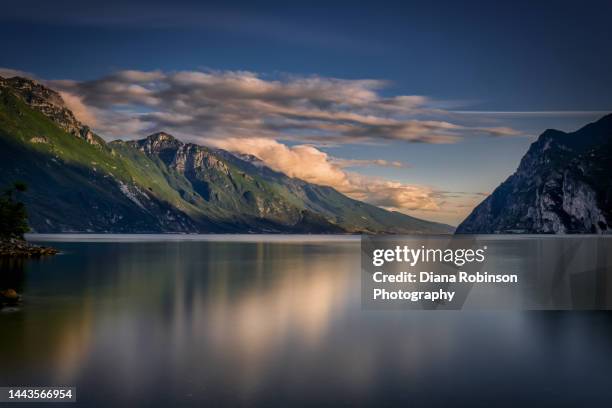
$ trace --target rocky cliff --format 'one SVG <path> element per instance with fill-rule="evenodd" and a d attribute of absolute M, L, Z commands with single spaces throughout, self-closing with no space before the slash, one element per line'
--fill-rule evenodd
<path fill-rule="evenodd" d="M 608 115 L 572 133 L 567 133 L 556 130 L 546 130 L 530 147 L 516 171 L 479 205 L 473 211 L 457 228 L 456 233 L 551 233 L 555 234 L 572 233 L 610 233 L 612 226 L 612 115 Z"/>
<path fill-rule="evenodd" d="M 0 88 L 4 88 L 10 90 L 18 95 L 25 102 L 31 107 L 42 113 L 56 124 L 62 129 L 68 133 L 81 138 L 92 144 L 100 145 L 104 142 L 100 137 L 94 134 L 89 127 L 77 120 L 72 111 L 70 111 L 59 93 L 34 81 L 20 77 L 4 78 L 0 77 Z"/>

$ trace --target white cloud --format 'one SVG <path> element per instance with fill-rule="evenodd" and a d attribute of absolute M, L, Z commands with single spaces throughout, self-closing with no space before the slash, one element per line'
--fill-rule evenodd
<path fill-rule="evenodd" d="M 392 161 L 381 159 L 352 159 L 332 158 L 332 163 L 333 163 L 342 168 L 370 167 L 375 166 L 381 167 L 400 168 L 407 168 L 412 167 L 408 164 L 400 161 Z"/>
<path fill-rule="evenodd" d="M 79 121 L 86 124 L 91 127 L 96 128 L 99 124 L 95 112 L 84 104 L 79 96 L 66 92 L 60 92 L 61 97 L 66 105 L 73 113 Z"/>
<path fill-rule="evenodd" d="M 346 171 L 343 167 L 349 167 L 355 164 L 362 165 L 401 166 L 402 163 L 383 160 L 354 161 L 335 158 L 316 148 L 308 145 L 288 146 L 272 140 L 263 138 L 247 139 L 230 138 L 213 143 L 218 147 L 232 151 L 256 156 L 273 169 L 314 184 L 330 186 L 353 198 L 379 206 L 405 212 L 416 210 L 438 210 L 438 194 L 434 189 L 424 186 L 412 185 L 366 176 L 353 172 Z"/>
<path fill-rule="evenodd" d="M 218 147 L 235 152 L 253 155 L 262 160 L 266 165 L 291 177 L 299 178 L 310 183 L 331 186 L 341 191 L 349 189 L 349 181 L 345 172 L 337 165 L 333 163 L 327 153 L 308 145 L 301 145 L 290 147 L 276 141 L 264 138 L 229 138 L 211 142 Z"/>

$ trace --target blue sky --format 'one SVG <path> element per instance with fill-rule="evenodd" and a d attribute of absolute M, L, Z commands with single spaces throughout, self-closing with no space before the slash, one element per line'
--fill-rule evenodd
<path fill-rule="evenodd" d="M 400 95 L 427 97 L 427 109 L 443 109 L 443 117 L 432 118 L 466 127 L 459 140 L 447 145 L 393 138 L 361 140 L 344 139 L 318 144 L 294 130 L 290 138 L 267 136 L 289 147 L 308 143 L 329 156 L 325 159 L 402 161 L 402 166 L 366 164 L 342 167 L 342 171 L 374 178 L 428 189 L 436 205 L 420 205 L 418 200 L 396 205 L 377 197 L 358 197 L 418 216 L 456 224 L 482 196 L 461 194 L 490 192 L 513 171 L 534 137 L 547 128 L 573 130 L 612 110 L 612 56 L 610 52 L 612 3 L 608 1 L 565 2 L 561 1 L 520 2 L 458 1 L 440 2 L 326 2 L 318 3 L 230 2 L 217 3 L 177 1 L 117 2 L 50 2 L 29 0 L 5 3 L 0 20 L 2 47 L 0 67 L 27 72 L 42 80 L 69 80 L 89 85 L 55 84 L 79 97 L 99 115 L 127 107 L 104 104 L 85 92 L 97 89 L 91 82 L 124 70 L 144 72 L 157 71 L 169 74 L 183 71 L 216 73 L 247 71 L 263 81 L 283 81 L 290 84 L 297 78 L 338 78 L 344 80 L 374 79 L 386 85 L 374 91 L 379 100 Z M 512 128 L 516 134 L 499 137 L 469 131 L 484 128 Z M 208 129 L 190 127 L 194 141 L 211 139 Z M 127 126 L 121 137 L 138 137 L 150 129 L 136 128 L 133 136 Z M 142 112 L 142 106 L 133 105 L 128 110 Z"/>

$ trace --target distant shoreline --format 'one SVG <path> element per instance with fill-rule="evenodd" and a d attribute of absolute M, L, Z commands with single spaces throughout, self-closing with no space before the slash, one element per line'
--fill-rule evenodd
<path fill-rule="evenodd" d="M 26 240 L 33 243 L 54 242 L 98 242 L 102 243 L 123 242 L 127 243 L 134 242 L 255 242 L 272 242 L 297 243 L 310 242 L 314 243 L 321 242 L 361 242 L 361 234 L 213 234 L 182 234 L 172 233 L 150 234 L 141 233 L 131 234 L 99 233 L 61 233 L 45 234 L 31 233 L 25 235 Z M 447 234 L 400 234 L 396 235 L 383 235 L 392 240 L 413 239 L 464 239 L 480 237 L 490 240 L 496 240 L 547 239 L 580 238 L 612 238 L 611 234 L 467 234 L 461 234 L 457 235 Z"/>
<path fill-rule="evenodd" d="M 193 242 L 204 241 L 229 242 L 334 242 L 353 241 L 357 242 L 361 238 L 359 234 L 211 234 L 181 234 L 171 233 L 149 234 L 145 233 L 141 234 L 81 233 L 59 233 L 55 234 L 26 234 L 26 240 L 33 242 L 169 242 L 178 242 L 189 241 Z"/>

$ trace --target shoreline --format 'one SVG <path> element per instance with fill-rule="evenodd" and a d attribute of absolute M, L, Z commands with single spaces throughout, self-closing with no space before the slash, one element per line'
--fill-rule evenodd
<path fill-rule="evenodd" d="M 36 258 L 44 256 L 50 256 L 59 253 L 57 249 L 49 247 L 32 244 L 23 239 L 12 238 L 0 241 L 0 258 Z"/>

